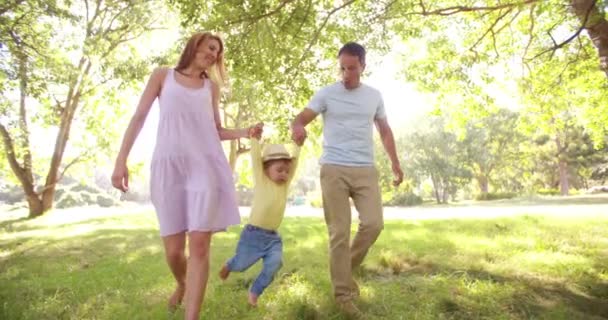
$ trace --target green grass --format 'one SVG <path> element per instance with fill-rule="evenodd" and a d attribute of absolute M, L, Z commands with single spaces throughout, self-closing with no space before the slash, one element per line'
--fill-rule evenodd
<path fill-rule="evenodd" d="M 387 221 L 385 229 L 357 276 L 362 289 L 361 308 L 370 319 L 608 319 L 608 216 L 600 211 L 570 216 L 526 215 L 509 218 Z M 34 220 L 16 219 L 0 220 L 0 319 L 178 319 L 183 317 L 183 310 L 169 316 L 165 306 L 174 285 L 164 258 L 153 212 L 123 212 L 91 215 L 85 209 L 68 215 L 59 210 Z M 212 247 L 212 272 L 201 319 L 344 319 L 333 305 L 328 271 L 327 236 L 324 222 L 318 218 L 287 218 L 281 228 L 285 250 L 284 265 L 278 277 L 261 298 L 259 309 L 250 309 L 246 303 L 247 288 L 260 269 L 260 264 L 244 273 L 234 273 L 223 284 L 216 276 L 223 262 L 234 252 L 240 227 L 214 236 Z"/>

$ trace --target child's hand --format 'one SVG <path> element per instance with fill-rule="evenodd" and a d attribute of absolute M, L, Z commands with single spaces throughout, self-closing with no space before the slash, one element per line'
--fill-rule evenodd
<path fill-rule="evenodd" d="M 261 138 L 263 131 L 263 127 L 264 125 L 261 121 L 254 126 L 250 127 L 248 132 L 249 134 L 249 138 L 261 139 Z"/>

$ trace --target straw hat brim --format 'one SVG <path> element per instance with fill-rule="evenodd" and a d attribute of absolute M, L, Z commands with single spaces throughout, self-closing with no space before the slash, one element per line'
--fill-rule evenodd
<path fill-rule="evenodd" d="M 294 157 L 288 154 L 284 153 L 279 153 L 281 154 L 272 154 L 267 156 L 263 158 L 263 162 L 269 161 L 272 160 L 282 160 L 280 159 L 288 160 L 292 160 Z"/>

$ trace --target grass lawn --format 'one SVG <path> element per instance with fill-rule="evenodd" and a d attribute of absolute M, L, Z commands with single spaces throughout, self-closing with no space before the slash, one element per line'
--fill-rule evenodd
<path fill-rule="evenodd" d="M 491 219 L 390 220 L 358 275 L 362 296 L 358 304 L 370 319 L 608 319 L 608 212 L 594 212 L 574 213 L 570 216 L 546 214 L 521 215 Z M 130 210 L 89 215 L 87 207 L 67 213 L 59 210 L 37 219 L 29 220 L 0 216 L 0 319 L 181 319 L 184 311 L 171 315 L 166 312 L 166 300 L 175 286 L 165 263 L 154 212 Z M 234 251 L 241 227 L 230 228 L 229 232 L 215 235 L 212 244 L 212 272 L 201 319 L 345 319 L 334 307 L 328 273 L 327 236 L 324 221 L 318 217 L 286 218 L 281 228 L 285 247 L 284 265 L 278 277 L 261 298 L 258 309 L 250 309 L 246 303 L 247 288 L 260 269 L 259 264 L 245 273 L 233 273 L 225 283 L 216 276 L 222 264 Z"/>

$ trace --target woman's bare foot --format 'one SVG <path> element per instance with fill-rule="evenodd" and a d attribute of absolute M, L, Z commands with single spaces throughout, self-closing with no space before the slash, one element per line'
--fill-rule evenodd
<path fill-rule="evenodd" d="M 219 277 L 223 280 L 226 280 L 228 277 L 230 273 L 230 270 L 229 270 L 227 265 L 225 263 L 219 273 Z"/>
<path fill-rule="evenodd" d="M 183 285 L 178 285 L 175 290 L 171 297 L 169 298 L 168 305 L 168 309 L 173 312 L 177 309 L 179 305 L 181 305 L 185 292 L 185 285 L 181 284 Z"/>
<path fill-rule="evenodd" d="M 257 303 L 258 297 L 257 295 L 251 292 L 248 292 L 248 301 L 249 305 L 253 307 L 257 307 Z"/>

